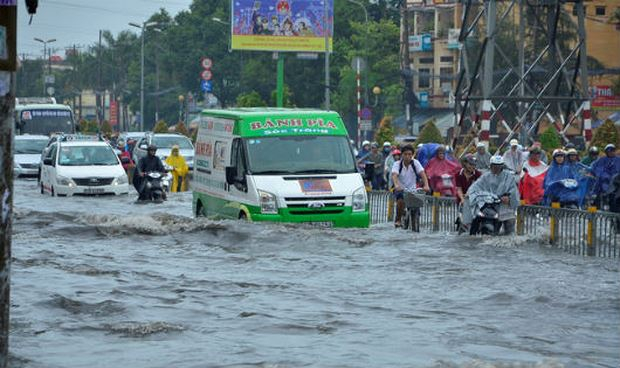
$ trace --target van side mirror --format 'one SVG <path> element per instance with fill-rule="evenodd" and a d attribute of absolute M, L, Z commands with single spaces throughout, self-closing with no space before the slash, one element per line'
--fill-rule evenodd
<path fill-rule="evenodd" d="M 234 185 L 235 183 L 235 181 L 236 167 L 226 167 L 225 169 L 226 179 L 226 183 L 230 185 Z"/>
<path fill-rule="evenodd" d="M 50 158 L 44 158 L 43 163 L 45 165 L 52 165 L 52 159 Z"/>

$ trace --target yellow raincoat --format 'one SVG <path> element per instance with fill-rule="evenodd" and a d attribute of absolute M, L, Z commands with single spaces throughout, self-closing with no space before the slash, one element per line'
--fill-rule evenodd
<path fill-rule="evenodd" d="M 186 175 L 189 170 L 188 166 L 184 158 L 180 155 L 179 150 L 179 146 L 173 146 L 171 151 L 171 155 L 166 158 L 165 163 L 173 167 L 174 169 L 171 173 L 173 176 L 173 181 L 171 189 L 171 192 L 183 191 L 187 191 L 187 184 Z M 179 178 L 181 178 L 181 187 L 178 191 L 179 183 Z"/>

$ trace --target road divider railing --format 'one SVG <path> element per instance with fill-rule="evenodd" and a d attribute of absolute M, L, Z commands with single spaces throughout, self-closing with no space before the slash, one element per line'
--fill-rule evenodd
<path fill-rule="evenodd" d="M 526 205 L 522 204 L 517 208 L 516 231 L 518 235 L 539 235 L 550 244 L 573 254 L 592 256 L 616 258 L 620 257 L 620 250 L 618 246 L 620 235 L 620 214 L 598 211 L 594 206 L 585 210 L 560 208 L 559 204 L 554 204 L 550 207 Z M 459 207 L 453 197 L 441 197 L 436 193 L 424 197 L 424 205 L 420 210 L 420 230 L 428 232 L 457 232 L 456 220 L 459 216 Z M 371 223 L 376 224 L 393 222 L 396 211 L 396 205 L 392 193 L 388 191 L 368 191 Z"/>

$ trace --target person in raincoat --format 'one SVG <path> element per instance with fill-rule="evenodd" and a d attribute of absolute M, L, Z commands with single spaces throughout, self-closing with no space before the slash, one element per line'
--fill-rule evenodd
<path fill-rule="evenodd" d="M 594 195 L 596 195 L 599 209 L 604 204 L 606 204 L 610 185 L 612 178 L 620 172 L 620 158 L 616 154 L 616 147 L 612 144 L 608 144 L 604 150 L 605 155 L 593 162 L 591 168 L 593 174 L 596 178 L 593 190 Z"/>
<path fill-rule="evenodd" d="M 519 204 L 519 194 L 515 175 L 510 171 L 504 169 L 504 161 L 502 156 L 497 155 L 491 157 L 490 164 L 490 171 L 485 173 L 469 187 L 463 205 L 463 223 L 469 227 L 480 209 L 490 198 L 499 198 L 501 202 L 499 214 L 499 220 L 502 224 L 504 234 L 508 235 L 514 232 L 516 215 L 516 210 Z"/>
<path fill-rule="evenodd" d="M 171 189 L 171 192 L 178 192 L 187 190 L 187 184 L 186 175 L 189 170 L 188 166 L 184 158 L 179 154 L 179 145 L 174 145 L 171 150 L 171 154 L 166 158 L 165 162 L 173 168 L 172 173 L 173 177 L 173 181 Z"/>
<path fill-rule="evenodd" d="M 541 154 L 542 150 L 537 146 L 531 146 L 527 161 L 523 164 L 523 170 L 524 174 L 519 182 L 519 191 L 526 204 L 536 205 L 542 202 L 544 194 L 544 190 L 543 183 L 548 166 L 541 160 Z"/>
<path fill-rule="evenodd" d="M 457 197 L 456 182 L 456 177 L 461 169 L 460 165 L 452 160 L 447 158 L 446 151 L 443 146 L 439 146 L 436 151 L 435 155 L 428 163 L 425 168 L 430 184 L 432 191 L 441 193 L 441 196 Z"/>

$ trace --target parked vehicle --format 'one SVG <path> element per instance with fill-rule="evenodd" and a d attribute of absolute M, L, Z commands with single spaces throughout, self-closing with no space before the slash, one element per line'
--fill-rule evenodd
<path fill-rule="evenodd" d="M 108 143 L 101 141 L 69 140 L 69 137 L 65 136 L 50 145 L 42 160 L 40 186 L 41 194 L 47 192 L 54 196 L 117 194 L 127 194 L 129 190 L 128 178 L 117 155 Z"/>
<path fill-rule="evenodd" d="M 14 173 L 15 177 L 38 177 L 41 160 L 41 156 L 43 151 L 47 145 L 49 137 L 42 135 L 23 135 L 19 136 L 15 136 L 14 157 Z"/>
<path fill-rule="evenodd" d="M 196 163 L 194 170 L 193 191 L 193 210 L 196 215 L 265 221 L 308 223 L 313 226 L 356 227 L 369 227 L 368 202 L 363 180 L 357 170 L 346 129 L 339 115 L 330 111 L 287 109 L 246 108 L 226 110 L 204 110 L 200 121 L 195 151 Z"/>
<path fill-rule="evenodd" d="M 136 163 L 141 158 L 147 155 L 147 147 L 151 144 L 157 145 L 157 154 L 163 162 L 171 153 L 172 146 L 179 145 L 179 152 L 184 158 L 190 170 L 192 170 L 194 166 L 194 147 L 190 139 L 184 135 L 176 134 L 152 133 L 148 133 L 140 139 L 133 150 L 134 160 Z"/>

